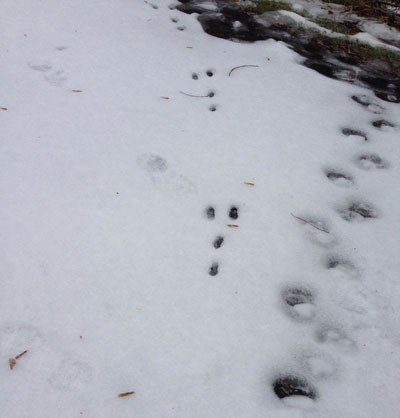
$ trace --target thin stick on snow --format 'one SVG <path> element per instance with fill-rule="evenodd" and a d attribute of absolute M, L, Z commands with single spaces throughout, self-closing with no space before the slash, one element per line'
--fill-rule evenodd
<path fill-rule="evenodd" d="M 119 394 L 118 397 L 123 398 L 121 397 L 125 397 L 136 393 L 133 391 L 130 392 L 127 392 Z"/>
<path fill-rule="evenodd" d="M 204 98 L 211 97 L 208 95 L 194 95 L 186 93 L 182 91 L 178 91 L 182 94 L 190 97 Z"/>
<path fill-rule="evenodd" d="M 321 228 L 306 220 L 297 216 L 295 216 L 292 212 L 291 215 L 295 218 L 300 220 L 321 231 L 329 234 L 329 231 L 326 230 Z"/>
<path fill-rule="evenodd" d="M 229 76 L 231 76 L 232 72 L 237 69 L 239 68 L 250 67 L 260 67 L 257 65 L 239 65 L 241 66 L 237 66 L 231 69 L 228 75 Z"/>
<path fill-rule="evenodd" d="M 15 359 L 18 359 L 24 355 L 29 351 L 27 350 L 24 351 L 15 357 Z"/>

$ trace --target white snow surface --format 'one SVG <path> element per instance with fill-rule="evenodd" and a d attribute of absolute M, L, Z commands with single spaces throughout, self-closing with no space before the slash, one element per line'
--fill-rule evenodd
<path fill-rule="evenodd" d="M 383 102 L 367 90 L 325 77 L 301 65 L 301 58 L 281 42 L 237 43 L 205 35 L 195 17 L 171 9 L 169 2 L 132 0 L 3 0 L 0 5 L 1 65 L 0 109 L 1 127 L 1 275 L 0 322 L 1 418 L 131 418 L 250 418 L 395 418 L 399 413 L 398 378 L 400 370 L 399 284 L 400 180 L 399 131 L 377 129 L 370 123 L 381 118 L 400 126 L 399 105 Z M 289 314 L 281 290 L 290 285 L 313 289 L 313 314 L 301 322 Z M 315 401 L 298 395 L 279 400 L 271 387 L 275 378 L 293 374 L 307 380 L 317 394 Z M 379 116 L 350 98 L 362 94 L 384 109 Z M 344 126 L 367 133 L 368 142 L 341 134 Z M 354 212 L 360 204 L 371 208 L 372 219 Z M 8 360 L 27 349 L 11 371 Z M 232 204 L 239 209 L 236 221 L 227 216 Z M 215 207 L 215 219 L 208 219 L 204 213 L 209 206 Z M 216 236 L 225 237 L 221 249 L 212 247 Z M 218 275 L 208 275 L 211 263 L 219 263 Z M 213 97 L 189 97 L 179 92 L 195 95 L 214 93 Z M 347 178 L 326 177 L 331 172 L 346 174 Z M 136 394 L 120 398 L 118 394 L 130 391 Z M 233 66 L 258 65 L 236 69 L 228 75 Z"/>

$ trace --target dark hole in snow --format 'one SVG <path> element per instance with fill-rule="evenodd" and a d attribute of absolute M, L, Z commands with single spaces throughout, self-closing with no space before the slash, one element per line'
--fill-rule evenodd
<path fill-rule="evenodd" d="M 198 74 L 194 73 L 192 75 L 192 79 L 194 80 L 198 80 L 199 76 L 198 78 Z"/>
<path fill-rule="evenodd" d="M 215 209 L 211 206 L 206 209 L 206 214 L 207 218 L 212 219 L 216 218 L 215 217 Z"/>
<path fill-rule="evenodd" d="M 293 288 L 286 289 L 283 293 L 283 297 L 285 301 L 288 305 L 292 307 L 299 304 L 310 303 L 312 303 L 314 299 L 313 294 L 308 290 L 304 288 L 297 287 L 293 287 Z"/>
<path fill-rule="evenodd" d="M 209 97 L 211 98 L 215 96 L 215 93 L 212 91 L 211 90 L 208 94 L 208 98 Z"/>
<path fill-rule="evenodd" d="M 280 399 L 294 395 L 307 397 L 311 399 L 316 399 L 316 392 L 314 388 L 307 382 L 307 380 L 301 377 L 290 375 L 284 377 L 280 377 L 274 381 L 272 386 L 275 393 Z"/>
<path fill-rule="evenodd" d="M 152 4 L 151 3 L 151 7 L 154 9 L 158 9 L 158 5 Z"/>
<path fill-rule="evenodd" d="M 367 141 L 367 135 L 363 132 L 362 131 L 350 128 L 343 128 L 342 131 L 343 135 L 348 136 L 359 136 L 363 138 L 364 138 L 365 141 Z"/>
<path fill-rule="evenodd" d="M 183 25 L 179 25 L 181 26 L 177 26 L 177 30 L 182 31 L 183 31 L 187 28 Z"/>
<path fill-rule="evenodd" d="M 347 221 L 351 221 L 355 220 L 360 219 L 360 217 L 365 219 L 376 218 L 377 216 L 375 211 L 369 204 L 361 202 L 353 202 L 349 207 L 345 209 L 340 211 L 340 214 L 343 219 Z"/>
<path fill-rule="evenodd" d="M 174 17 L 172 17 L 171 20 L 173 23 L 176 23 L 180 20 L 178 18 Z"/>
<path fill-rule="evenodd" d="M 213 244 L 214 248 L 218 249 L 219 248 L 221 247 L 224 241 L 224 238 L 222 236 L 218 236 L 214 241 Z"/>
<path fill-rule="evenodd" d="M 383 120 L 379 120 L 372 122 L 372 124 L 373 126 L 380 129 L 380 128 L 385 127 L 392 127 L 396 126 L 392 123 L 386 120 L 381 119 Z"/>
<path fill-rule="evenodd" d="M 238 219 L 238 208 L 234 206 L 233 205 L 230 209 L 229 213 L 229 217 L 232 219 Z"/>
<path fill-rule="evenodd" d="M 214 276 L 216 276 L 218 273 L 219 266 L 218 263 L 213 263 L 210 268 L 209 271 L 209 275 Z"/>
<path fill-rule="evenodd" d="M 208 71 L 207 69 L 206 74 L 208 77 L 212 77 L 214 75 L 213 71 L 209 70 Z"/>
<path fill-rule="evenodd" d="M 217 108 L 216 109 L 216 105 L 211 105 L 209 108 L 209 109 L 211 112 L 215 112 Z"/>

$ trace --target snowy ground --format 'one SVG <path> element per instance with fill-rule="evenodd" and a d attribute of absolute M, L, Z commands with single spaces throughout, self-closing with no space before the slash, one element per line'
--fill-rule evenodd
<path fill-rule="evenodd" d="M 400 363 L 399 297 L 400 201 L 399 105 L 379 101 L 370 91 L 325 77 L 299 64 L 302 58 L 275 40 L 242 45 L 205 35 L 195 17 L 177 12 L 168 2 L 132 0 L 3 0 L 0 6 L 1 44 L 1 121 L 1 203 L 0 390 L 1 417 L 10 418 L 88 417 L 93 418 L 218 418 L 394 418 L 399 416 L 400 400 L 397 392 Z M 280 400 L 273 391 L 273 382 L 290 375 L 307 382 L 303 389 L 316 399 L 294 395 Z M 10 371 L 9 359 L 28 349 Z M 238 219 L 228 217 L 232 206 L 238 208 Z M 212 245 L 218 236 L 225 238 L 219 249 Z M 208 274 L 213 263 L 218 264 L 218 275 Z M 247 64 L 259 66 L 238 68 L 229 75 L 231 68 Z M 136 393 L 119 399 L 118 394 L 130 391 Z M 215 218 L 206 217 L 212 206 Z M 368 137 L 351 134 L 358 130 Z"/>

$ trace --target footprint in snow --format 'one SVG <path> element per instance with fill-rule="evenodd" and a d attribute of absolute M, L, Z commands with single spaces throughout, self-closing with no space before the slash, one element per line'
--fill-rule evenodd
<path fill-rule="evenodd" d="M 381 119 L 372 122 L 372 126 L 383 131 L 390 132 L 395 130 L 396 129 L 396 125 L 391 122 L 388 121 L 383 119 Z"/>
<path fill-rule="evenodd" d="M 53 69 L 52 65 L 49 63 L 38 64 L 30 63 L 28 65 L 31 69 L 35 71 L 42 72 L 45 80 L 49 83 L 55 86 L 59 87 L 63 86 L 68 79 L 69 78 L 65 76 L 65 72 L 61 70 Z"/>
<path fill-rule="evenodd" d="M 137 160 L 139 166 L 145 171 L 155 187 L 161 191 L 173 193 L 177 195 L 184 195 L 191 194 L 196 192 L 196 187 L 192 182 L 182 175 L 177 173 L 172 169 L 164 158 L 156 154 L 148 153 L 140 156 Z"/>
<path fill-rule="evenodd" d="M 350 187 L 354 185 L 354 181 L 352 176 L 346 173 L 342 172 L 342 170 L 327 169 L 329 170 L 325 170 L 325 174 L 328 179 L 333 183 L 338 186 L 345 187 Z"/>
<path fill-rule="evenodd" d="M 297 320 L 303 321 L 307 321 L 312 319 L 315 315 L 314 292 L 306 286 L 300 286 L 293 286 L 285 288 L 282 292 L 281 295 L 284 305 L 285 312 L 293 318 Z"/>
<path fill-rule="evenodd" d="M 312 376 L 313 379 L 318 380 L 323 380 L 332 379 L 336 378 L 338 374 L 339 366 L 338 362 L 330 355 L 320 350 L 310 349 L 311 350 L 304 351 L 296 355 L 296 357 L 299 361 L 300 367 L 307 375 Z"/>
<path fill-rule="evenodd" d="M 274 379 L 271 384 L 273 390 L 276 396 L 283 401 L 286 405 L 294 407 L 309 407 L 313 405 L 318 396 L 315 388 L 304 376 L 292 374 L 282 374 Z"/>
<path fill-rule="evenodd" d="M 364 107 L 371 112 L 376 114 L 380 114 L 384 112 L 384 108 L 378 104 L 372 99 L 366 95 L 353 95 L 351 98 L 357 103 Z"/>
<path fill-rule="evenodd" d="M 339 215 L 345 220 L 351 222 L 377 218 L 377 211 L 369 204 L 365 202 L 359 201 L 354 201 L 346 206 L 338 210 Z"/>
<path fill-rule="evenodd" d="M 388 162 L 383 159 L 378 155 L 374 153 L 369 153 L 367 154 L 363 154 L 356 157 L 355 162 L 357 166 L 365 170 L 380 169 L 385 169 L 389 166 Z"/>
<path fill-rule="evenodd" d="M 343 128 L 342 130 L 342 134 L 348 137 L 358 139 L 356 138 L 360 139 L 360 138 L 366 141 L 368 140 L 367 135 L 362 131 L 357 129 L 349 128 Z"/>
<path fill-rule="evenodd" d="M 298 222 L 302 224 L 306 235 L 309 240 L 322 247 L 326 248 L 330 248 L 336 245 L 337 239 L 331 234 L 330 229 L 326 221 L 322 219 L 316 217 L 310 216 L 304 216 L 300 217 L 293 214 L 292 215 Z"/>
<path fill-rule="evenodd" d="M 341 351 L 347 353 L 351 352 L 357 349 L 357 345 L 347 334 L 343 329 L 337 326 L 329 324 L 324 324 L 319 327 L 315 333 L 315 338 L 318 343 L 322 344 L 326 344 L 335 347 Z"/>
<path fill-rule="evenodd" d="M 325 262 L 325 266 L 328 270 L 329 274 L 338 279 L 345 278 L 355 278 L 358 276 L 358 272 L 356 268 L 353 263 L 352 263 L 346 258 L 342 256 L 338 255 L 330 255 Z"/>

